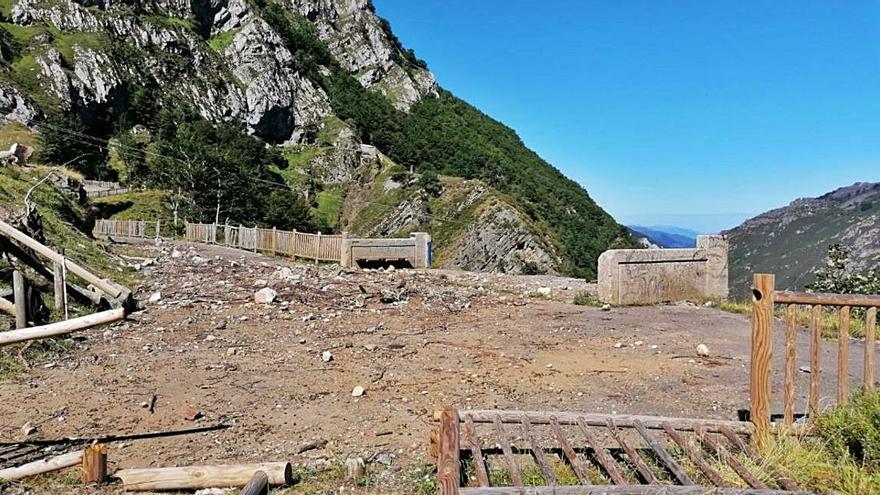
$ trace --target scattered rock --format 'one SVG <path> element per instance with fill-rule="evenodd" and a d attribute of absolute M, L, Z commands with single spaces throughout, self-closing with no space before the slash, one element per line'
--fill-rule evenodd
<path fill-rule="evenodd" d="M 194 406 L 188 405 L 184 410 L 182 414 L 183 418 L 189 421 L 194 421 L 203 417 L 203 413 L 199 409 Z"/>
<path fill-rule="evenodd" d="M 361 397 L 365 395 L 366 391 L 364 387 L 362 386 L 355 386 L 353 390 L 351 395 L 353 396 L 351 397 Z"/>
<path fill-rule="evenodd" d="M 277 297 L 277 292 L 270 288 L 266 287 L 266 288 L 261 289 L 255 293 L 254 298 L 255 303 L 262 304 L 270 304 L 274 302 Z"/>
<path fill-rule="evenodd" d="M 717 304 L 715 301 L 711 300 L 704 302 L 704 307 L 712 308 L 716 306 Z"/>
<path fill-rule="evenodd" d="M 602 311 L 611 311 L 612 307 L 610 304 L 605 304 L 599 309 Z"/>
<path fill-rule="evenodd" d="M 231 357 L 236 355 L 237 353 L 237 349 L 233 347 L 232 348 L 228 348 L 226 353 L 227 357 Z"/>
<path fill-rule="evenodd" d="M 707 357 L 710 355 L 710 351 L 708 347 L 704 344 L 699 344 L 696 349 L 697 353 L 698 356 L 703 357 Z"/>
<path fill-rule="evenodd" d="M 149 297 L 148 302 L 151 303 L 156 303 L 162 300 L 162 296 L 160 292 L 155 292 Z"/>
<path fill-rule="evenodd" d="M 374 461 L 379 464 L 386 466 L 390 466 L 393 462 L 393 458 L 391 454 L 387 453 L 380 453 L 375 456 Z"/>
<path fill-rule="evenodd" d="M 333 354 L 329 351 L 323 351 L 321 357 L 322 361 L 325 362 L 329 362 L 333 360 L 334 358 Z"/>

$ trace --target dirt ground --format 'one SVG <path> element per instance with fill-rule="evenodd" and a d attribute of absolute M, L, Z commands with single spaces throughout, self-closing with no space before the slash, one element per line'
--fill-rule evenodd
<path fill-rule="evenodd" d="M 54 362 L 37 362 L 29 373 L 0 382 L 0 441 L 23 440 L 21 428 L 27 421 L 39 429 L 31 438 L 50 438 L 173 429 L 227 422 L 233 426 L 224 431 L 112 445 L 111 468 L 286 460 L 315 467 L 352 456 L 380 462 L 390 485 L 398 474 L 431 462 L 426 451 L 433 412 L 441 407 L 564 410 L 736 419 L 737 409 L 748 408 L 749 318 L 694 304 L 603 309 L 571 304 L 576 293 L 595 289 L 581 280 L 541 276 L 489 275 L 439 270 L 364 272 L 290 262 L 217 247 L 166 243 L 139 247 L 157 262 L 144 270 L 145 281 L 135 294 L 146 306 L 123 323 L 79 333 L 73 350 Z M 279 294 L 273 304 L 254 304 L 254 292 L 268 285 Z M 852 342 L 850 369 L 854 377 L 861 371 L 861 342 Z M 834 370 L 836 343 L 827 342 L 822 354 L 828 370 Z M 799 366 L 807 365 L 807 331 L 799 332 Z M 833 373 L 824 374 L 823 393 L 833 396 Z M 326 447 L 298 453 L 304 443 L 326 440 Z M 710 357 L 697 357 L 696 346 L 702 342 L 710 348 Z M 808 372 L 798 375 L 799 392 L 807 392 Z M 358 385 L 366 390 L 362 397 L 351 395 Z M 542 286 L 551 289 L 548 297 L 536 292 Z M 781 380 L 781 366 L 777 365 L 777 391 Z M 162 299 L 147 302 L 158 291 Z M 152 412 L 146 407 L 156 397 Z"/>

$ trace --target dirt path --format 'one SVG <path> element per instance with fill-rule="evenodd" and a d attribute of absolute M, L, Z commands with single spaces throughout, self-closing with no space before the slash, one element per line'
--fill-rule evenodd
<path fill-rule="evenodd" d="M 55 363 L 41 363 L 29 374 L 0 383 L 0 438 L 5 441 L 21 439 L 20 426 L 30 421 L 44 438 L 191 427 L 194 423 L 183 416 L 190 405 L 203 415 L 195 424 L 229 421 L 235 426 L 227 431 L 118 445 L 111 456 L 113 468 L 229 461 L 282 460 L 315 464 L 336 456 L 359 455 L 369 459 L 382 454 L 392 461 L 391 472 L 427 462 L 426 446 L 433 411 L 449 403 L 462 407 L 572 410 L 736 419 L 736 409 L 748 407 L 749 322 L 746 317 L 694 305 L 620 308 L 607 311 L 570 304 L 576 292 L 593 288 L 575 279 L 489 275 L 442 271 L 352 272 L 333 266 L 300 265 L 217 247 L 179 245 L 178 258 L 168 245 L 154 249 L 159 261 L 147 270 L 148 280 L 136 295 L 142 300 L 159 291 L 163 298 L 117 326 L 83 332 L 71 353 Z M 279 293 L 272 305 L 253 304 L 254 292 L 267 284 Z M 300 445 L 316 439 L 327 440 L 327 448 L 296 454 Z M 861 343 L 851 343 L 853 375 L 861 372 Z M 827 343 L 822 354 L 828 370 L 836 360 L 835 343 Z M 807 365 L 807 334 L 801 330 L 799 366 Z M 700 359 L 694 351 L 699 342 L 709 346 L 712 356 Z M 822 392 L 833 396 L 832 376 L 826 376 Z M 799 373 L 799 390 L 806 393 L 808 373 Z M 534 296 L 538 287 L 551 287 L 549 298 Z M 154 413 L 141 405 L 156 396 Z M 367 389 L 362 397 L 351 396 L 356 385 Z M 321 358 L 324 350 L 333 354 L 329 362 Z"/>

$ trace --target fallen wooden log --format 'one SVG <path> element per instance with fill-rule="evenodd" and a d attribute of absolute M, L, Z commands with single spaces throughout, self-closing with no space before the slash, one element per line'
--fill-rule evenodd
<path fill-rule="evenodd" d="M 268 475 L 263 471 L 257 471 L 248 483 L 239 493 L 239 495 L 268 495 L 269 482 Z"/>
<path fill-rule="evenodd" d="M 80 465 L 83 458 L 83 451 L 76 451 L 54 457 L 31 462 L 20 466 L 0 470 L 0 480 L 7 481 L 12 481 L 49 472 Z"/>
<path fill-rule="evenodd" d="M 25 440 L 18 442 L 0 442 L 0 447 L 17 446 L 28 445 L 41 447 L 52 446 L 116 442 L 168 437 L 191 434 L 208 432 L 227 429 L 232 426 L 224 422 L 213 425 L 200 427 L 175 430 L 163 430 L 131 434 L 106 435 L 95 437 L 69 437 L 57 439 L 41 439 Z"/>
<path fill-rule="evenodd" d="M 210 488 L 220 488 L 243 487 L 248 483 L 257 471 L 265 471 L 270 486 L 280 486 L 293 484 L 294 480 L 291 464 L 286 462 L 269 463 L 244 465 L 224 465 L 158 468 L 128 469 L 117 471 L 113 476 L 121 480 L 125 489 L 133 491 L 180 490 L 194 490 Z"/>
<path fill-rule="evenodd" d="M 125 316 L 125 308 L 118 308 L 81 317 L 36 327 L 0 332 L 0 346 L 36 339 L 58 336 L 104 324 L 122 320 Z"/>

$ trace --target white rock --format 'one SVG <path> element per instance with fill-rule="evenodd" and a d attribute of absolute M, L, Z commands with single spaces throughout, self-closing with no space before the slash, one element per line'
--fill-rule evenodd
<path fill-rule="evenodd" d="M 360 397 L 364 395 L 365 395 L 366 391 L 364 387 L 359 385 L 359 386 L 354 387 L 354 388 L 352 392 L 352 397 Z"/>
<path fill-rule="evenodd" d="M 602 312 L 603 311 L 610 311 L 612 308 L 613 307 L 609 304 L 605 304 L 600 308 Z"/>
<path fill-rule="evenodd" d="M 698 356 L 704 357 L 708 357 L 710 355 L 710 351 L 708 347 L 704 344 L 699 344 L 696 349 Z"/>
<path fill-rule="evenodd" d="M 329 351 L 323 351 L 321 357 L 323 362 L 329 362 L 333 360 L 334 359 L 333 354 Z"/>
<path fill-rule="evenodd" d="M 270 304 L 274 302 L 277 297 L 277 292 L 270 288 L 266 287 L 256 292 L 254 298 L 255 303 L 262 304 Z"/>
<path fill-rule="evenodd" d="M 155 292 L 149 297 L 148 302 L 151 303 L 155 303 L 159 302 L 162 298 L 162 296 L 160 292 Z"/>
<path fill-rule="evenodd" d="M 179 251 L 176 249 L 174 249 L 171 254 L 171 257 L 174 258 L 179 258 L 183 256 L 183 253 Z"/>

